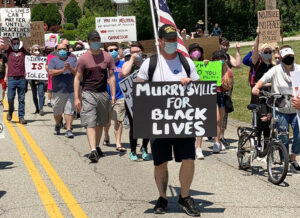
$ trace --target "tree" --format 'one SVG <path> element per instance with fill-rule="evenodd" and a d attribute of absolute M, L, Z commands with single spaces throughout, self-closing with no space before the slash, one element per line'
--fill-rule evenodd
<path fill-rule="evenodd" d="M 44 20 L 45 12 L 45 8 L 42 4 L 38 4 L 34 6 L 31 11 L 31 20 L 34 21 L 42 21 Z"/>
<path fill-rule="evenodd" d="M 48 26 L 59 25 L 60 25 L 61 21 L 61 14 L 59 13 L 59 9 L 57 5 L 55 4 L 48 4 L 45 10 L 45 14 L 44 21 Z"/>
<path fill-rule="evenodd" d="M 86 0 L 83 7 L 84 8 L 84 12 L 85 14 L 87 9 L 89 11 L 102 12 L 98 10 L 109 11 L 110 11 L 114 9 L 115 10 L 113 5 L 111 1 L 112 0 Z"/>
<path fill-rule="evenodd" d="M 16 6 L 22 7 L 23 5 L 27 5 L 28 1 L 29 0 L 16 0 L 15 3 Z"/>
<path fill-rule="evenodd" d="M 64 12 L 64 15 L 67 20 L 68 23 L 72 23 L 75 24 L 76 27 L 78 23 L 78 20 L 82 17 L 82 13 L 80 8 L 75 0 L 71 0 L 67 5 Z"/>

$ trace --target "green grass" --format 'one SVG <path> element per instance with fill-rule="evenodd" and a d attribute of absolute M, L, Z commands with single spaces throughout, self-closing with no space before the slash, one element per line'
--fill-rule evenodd
<path fill-rule="evenodd" d="M 234 112 L 230 114 L 230 117 L 237 120 L 246 122 L 250 123 L 252 118 L 252 113 L 247 110 L 247 106 L 250 102 L 251 91 L 249 86 L 248 79 L 249 67 L 246 66 L 242 64 L 242 67 L 239 69 L 233 69 L 234 77 L 233 101 L 234 107 Z M 295 54 L 295 63 L 300 64 L 300 41 L 290 41 L 285 43 L 283 43 L 293 47 Z M 250 51 L 252 46 L 247 46 L 249 47 L 241 47 L 241 56 L 242 58 Z M 235 56 L 235 48 L 231 48 L 230 50 L 229 48 L 229 54 L 231 54 L 234 58 Z M 281 42 L 278 46 L 282 46 Z"/>

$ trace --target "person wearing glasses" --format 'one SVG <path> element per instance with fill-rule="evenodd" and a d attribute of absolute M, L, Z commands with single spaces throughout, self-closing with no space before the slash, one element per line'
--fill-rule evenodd
<path fill-rule="evenodd" d="M 77 63 L 76 59 L 68 54 L 67 46 L 64 44 L 59 44 L 57 47 L 58 56 L 53 58 L 50 62 L 48 67 L 49 75 L 52 76 L 52 101 L 54 117 L 56 124 L 54 130 L 54 135 L 59 135 L 60 133 L 62 118 L 63 113 L 66 121 L 66 131 L 65 136 L 68 138 L 73 138 L 74 136 L 71 129 L 73 119 L 74 107 L 74 88 L 73 84 L 74 80 L 74 76 L 76 72 L 75 68 Z"/>

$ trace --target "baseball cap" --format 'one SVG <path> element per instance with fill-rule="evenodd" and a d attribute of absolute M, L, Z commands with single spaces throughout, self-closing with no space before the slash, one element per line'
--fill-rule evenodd
<path fill-rule="evenodd" d="M 281 57 L 283 58 L 288 55 L 294 55 L 294 52 L 292 48 L 286 47 L 282 49 L 281 48 L 280 53 Z"/>
<path fill-rule="evenodd" d="M 95 30 L 94 30 L 90 32 L 89 31 L 88 37 L 88 41 L 89 41 L 95 38 L 101 38 L 99 33 Z"/>
<path fill-rule="evenodd" d="M 123 53 L 124 57 L 131 55 L 130 50 L 129 48 L 128 48 L 124 50 Z"/>
<path fill-rule="evenodd" d="M 159 28 L 159 38 L 172 39 L 176 37 L 177 37 L 177 32 L 175 27 L 171 25 L 167 24 L 164 25 Z"/>

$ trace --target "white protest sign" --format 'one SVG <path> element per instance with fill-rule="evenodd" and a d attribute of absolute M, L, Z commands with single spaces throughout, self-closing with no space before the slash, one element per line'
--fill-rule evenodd
<path fill-rule="evenodd" d="M 48 33 L 50 34 L 46 34 L 44 35 L 45 39 L 45 46 L 54 48 L 57 44 L 58 46 L 59 40 L 59 35 L 54 33 Z"/>
<path fill-rule="evenodd" d="M 121 81 L 119 83 L 120 88 L 123 94 L 128 108 L 131 114 L 132 117 L 133 115 L 133 83 L 136 82 L 136 78 L 137 78 L 138 71 L 136 71 L 129 76 L 125 78 Z"/>
<path fill-rule="evenodd" d="M 1 8 L 0 11 L 2 25 L 0 29 L 0 36 L 5 37 L 13 38 L 30 37 L 31 35 L 31 29 L 30 25 L 31 17 L 31 12 L 29 8 Z"/>
<path fill-rule="evenodd" d="M 45 67 L 47 62 L 47 57 L 31 56 L 25 56 L 25 63 L 26 79 L 39 80 L 48 80 L 48 74 Z"/>
<path fill-rule="evenodd" d="M 293 93 L 294 96 L 300 95 L 300 71 L 293 71 L 290 73 L 291 77 Z M 297 115 L 299 130 L 300 128 L 300 112 L 298 109 L 297 111 Z"/>
<path fill-rule="evenodd" d="M 105 43 L 108 42 L 120 42 L 137 41 L 136 22 L 136 17 L 134 16 L 124 16 L 122 17 L 99 17 L 95 19 L 96 21 L 96 29 L 99 33 L 101 37 L 101 42 Z"/>
<path fill-rule="evenodd" d="M 88 51 L 86 50 L 83 50 L 79 51 L 75 51 L 71 53 L 78 59 L 81 55 L 82 55 Z"/>

